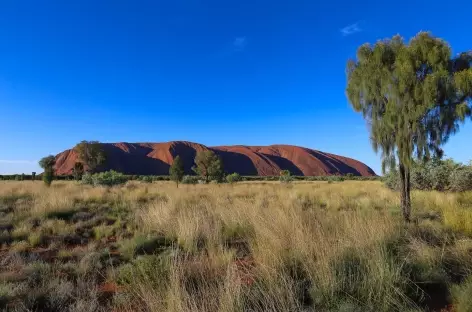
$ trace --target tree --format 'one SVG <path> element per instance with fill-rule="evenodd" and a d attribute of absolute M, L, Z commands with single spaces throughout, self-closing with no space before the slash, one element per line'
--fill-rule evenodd
<path fill-rule="evenodd" d="M 183 163 L 181 160 L 180 156 L 176 156 L 169 170 L 170 177 L 172 181 L 176 182 L 177 188 L 179 183 L 181 181 L 184 175 L 184 170 Z"/>
<path fill-rule="evenodd" d="M 44 157 L 39 161 L 39 166 L 44 170 L 43 175 L 43 179 L 44 183 L 48 186 L 50 186 L 54 178 L 54 172 L 55 158 L 52 154 L 48 156 Z"/>
<path fill-rule="evenodd" d="M 191 169 L 197 174 L 203 178 L 207 184 L 211 179 L 216 179 L 220 181 L 223 177 L 224 173 L 222 160 L 213 151 L 209 150 L 204 150 L 206 151 L 197 152 L 195 159 L 195 166 Z"/>
<path fill-rule="evenodd" d="M 75 162 L 74 167 L 72 171 L 74 178 L 77 181 L 81 180 L 84 173 L 84 167 L 83 163 L 79 162 Z"/>
<path fill-rule="evenodd" d="M 84 140 L 77 144 L 74 148 L 78 155 L 78 159 L 83 163 L 83 165 L 87 167 L 87 171 L 91 172 L 95 172 L 96 168 L 100 165 L 105 161 L 105 155 L 104 151 L 100 142 L 96 141 L 86 141 Z"/>
<path fill-rule="evenodd" d="M 370 128 L 371 139 L 374 150 L 381 152 L 382 162 L 382 171 L 393 170 L 398 166 L 400 176 L 401 206 L 405 221 L 409 221 L 411 213 L 410 186 L 410 172 L 415 155 L 418 159 L 426 160 L 433 156 L 442 157 L 441 146 L 458 130 L 460 125 L 471 113 L 472 75 L 472 53 L 463 53 L 451 58 L 451 50 L 446 42 L 425 32 L 421 32 L 407 43 L 399 36 L 378 42 L 374 45 L 364 44 L 357 50 L 357 60 L 349 60 L 347 67 L 348 82 L 347 89 L 347 96 L 354 110 L 363 114 Z"/>

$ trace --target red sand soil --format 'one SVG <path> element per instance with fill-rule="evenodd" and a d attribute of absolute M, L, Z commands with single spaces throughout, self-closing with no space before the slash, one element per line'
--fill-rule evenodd
<path fill-rule="evenodd" d="M 174 141 L 163 143 L 104 143 L 103 148 L 106 154 L 107 160 L 100 170 L 115 170 L 126 174 L 153 175 L 167 175 L 174 159 L 178 154 L 183 162 L 187 174 L 192 173 L 191 169 L 196 153 L 205 150 L 212 150 L 222 158 L 226 173 L 236 172 L 242 175 L 248 175 L 271 176 L 278 175 L 281 170 L 289 170 L 293 175 L 310 176 L 343 175 L 350 173 L 360 176 L 375 176 L 375 172 L 365 164 L 353 159 L 306 148 L 288 145 L 254 146 L 245 146 L 241 145 L 229 146 L 207 147 L 201 144 L 183 141 Z M 71 149 L 56 155 L 56 174 L 61 175 L 71 174 L 74 164 L 78 160 L 77 153 Z"/>

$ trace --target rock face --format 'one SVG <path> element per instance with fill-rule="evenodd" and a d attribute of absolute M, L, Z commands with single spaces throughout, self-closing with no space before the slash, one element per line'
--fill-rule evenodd
<path fill-rule="evenodd" d="M 353 159 L 306 148 L 288 145 L 254 146 L 245 146 L 241 145 L 208 147 L 201 144 L 183 141 L 175 141 L 163 143 L 102 143 L 106 156 L 106 160 L 100 170 L 115 170 L 126 174 L 149 175 L 167 175 L 174 159 L 178 154 L 183 161 L 186 173 L 190 174 L 197 151 L 212 150 L 222 158 L 226 173 L 236 172 L 242 175 L 274 176 L 279 174 L 280 170 L 289 170 L 293 175 L 310 176 L 343 175 L 350 173 L 360 176 L 374 176 L 375 172 L 365 164 Z M 78 159 L 77 153 L 71 149 L 56 155 L 56 174 L 61 175 L 71 174 L 73 166 Z"/>

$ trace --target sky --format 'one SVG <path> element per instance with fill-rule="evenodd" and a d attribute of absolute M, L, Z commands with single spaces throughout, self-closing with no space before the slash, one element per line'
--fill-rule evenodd
<path fill-rule="evenodd" d="M 407 40 L 420 31 L 427 30 L 449 42 L 454 53 L 472 49 L 469 33 L 472 1 L 421 1 L 417 0 L 379 1 L 317 1 L 201 0 L 103 1 L 0 0 L 0 174 L 40 172 L 37 162 L 43 156 L 55 154 L 72 147 L 81 140 L 98 140 L 102 142 L 164 142 L 174 140 L 192 141 L 210 146 L 239 144 L 251 145 L 292 144 L 359 159 L 380 173 L 380 156 L 372 151 L 367 129 L 361 115 L 354 112 L 346 98 L 346 64 L 349 58 L 354 58 L 359 45 L 400 34 Z M 468 122 L 444 147 L 446 155 L 462 162 L 472 160 L 472 123 Z"/>

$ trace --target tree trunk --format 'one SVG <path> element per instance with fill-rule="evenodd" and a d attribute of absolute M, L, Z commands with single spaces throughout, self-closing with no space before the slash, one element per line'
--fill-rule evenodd
<path fill-rule="evenodd" d="M 400 174 L 401 190 L 401 207 L 404 219 L 406 222 L 410 222 L 411 212 L 410 186 L 410 173 L 408 168 L 407 168 L 402 164 L 400 164 L 399 168 Z"/>

